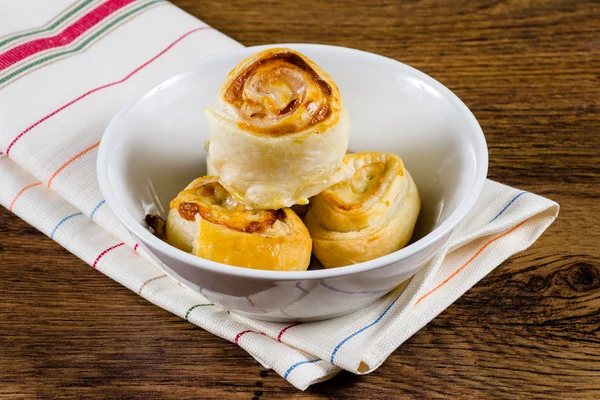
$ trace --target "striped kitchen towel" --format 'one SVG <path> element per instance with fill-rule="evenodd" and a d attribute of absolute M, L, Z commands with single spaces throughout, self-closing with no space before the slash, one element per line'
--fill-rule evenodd
<path fill-rule="evenodd" d="M 343 369 L 358 374 L 368 373 L 376 368 L 401 344 L 508 257 L 530 246 L 558 215 L 558 205 L 542 197 L 489 181 L 472 213 L 457 229 L 436 257 L 405 286 L 397 289 L 366 309 L 347 316 L 326 321 L 298 324 L 267 323 L 232 315 L 168 275 L 143 252 L 105 204 L 98 187 L 95 168 L 97 148 L 105 127 L 121 105 L 137 96 L 145 86 L 206 55 L 242 46 L 163 0 L 31 0 L 26 2 L 5 2 L 0 7 L 0 181 L 0 203 L 98 270 L 157 305 L 219 336 L 238 344 L 265 366 L 273 369 L 299 389 L 329 378 Z"/>

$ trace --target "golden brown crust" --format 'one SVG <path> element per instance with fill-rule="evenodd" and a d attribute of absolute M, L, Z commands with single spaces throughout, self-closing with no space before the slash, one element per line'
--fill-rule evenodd
<path fill-rule="evenodd" d="M 197 239 L 193 252 L 197 256 L 225 264 L 254 269 L 285 271 L 302 271 L 307 269 L 310 262 L 312 243 L 309 233 L 300 219 L 290 208 L 281 210 L 288 225 L 287 234 L 282 235 L 264 236 L 232 230 L 220 224 L 214 224 L 201 218 L 198 219 Z"/>
<path fill-rule="evenodd" d="M 399 249 L 407 244 L 412 234 L 420 208 L 420 200 L 417 189 L 410 175 L 405 169 L 399 156 L 387 153 L 368 152 L 345 155 L 345 162 L 353 173 L 351 177 L 322 192 L 311 201 L 312 205 L 304 219 L 313 240 L 313 251 L 325 267 L 337 267 L 366 261 L 383 256 Z"/>
<path fill-rule="evenodd" d="M 231 72 L 223 87 L 221 94 L 222 100 L 237 111 L 239 119 L 237 123 L 238 127 L 255 134 L 270 136 L 279 136 L 301 132 L 309 128 L 324 124 L 328 127 L 337 123 L 341 109 L 341 102 L 338 88 L 328 75 L 308 58 L 290 49 L 278 48 L 266 50 L 245 59 Z M 325 131 L 327 127 L 314 130 L 317 134 Z"/>
<path fill-rule="evenodd" d="M 341 182 L 328 190 L 322 192 L 324 197 L 334 206 L 342 210 L 349 211 L 363 207 L 366 202 L 374 196 L 376 196 L 382 187 L 386 176 L 384 173 L 387 167 L 385 162 L 377 161 L 370 164 L 363 165 L 355 172 L 350 180 Z M 345 187 L 347 187 L 358 196 L 353 196 L 355 201 L 349 201 L 340 197 L 338 192 Z"/>
<path fill-rule="evenodd" d="M 177 209 L 181 217 L 190 221 L 195 221 L 197 215 L 207 221 L 225 226 L 230 229 L 248 233 L 265 232 L 278 220 L 285 221 L 286 214 L 279 210 L 249 210 L 242 204 L 237 202 L 222 186 L 217 180 L 219 178 L 207 176 L 196 179 L 181 192 L 170 204 L 170 209 Z"/>
<path fill-rule="evenodd" d="M 321 224 L 328 230 L 343 232 L 356 231 L 377 223 L 379 219 L 386 217 L 395 198 L 405 192 L 407 187 L 404 177 L 404 166 L 402 160 L 396 155 L 388 153 L 372 152 L 347 154 L 344 159 L 344 164 L 351 173 L 350 177 L 323 191 L 313 199 L 312 206 Z"/>
<path fill-rule="evenodd" d="M 308 73 L 311 78 L 319 85 L 325 94 L 329 95 L 333 92 L 330 85 L 318 75 L 316 71 L 297 53 L 287 49 L 287 51 L 277 53 L 269 52 L 263 57 L 259 59 L 247 68 L 243 73 L 239 74 L 225 93 L 225 97 L 231 104 L 242 103 L 241 97 L 244 86 L 249 76 L 255 72 L 260 67 L 268 63 L 286 65 L 288 64 L 296 67 Z"/>
<path fill-rule="evenodd" d="M 297 215 L 289 208 L 277 210 L 249 210 L 235 200 L 217 181 L 217 177 L 208 176 L 196 179 L 189 185 L 171 202 L 167 223 L 168 242 L 176 247 L 206 259 L 236 266 L 256 269 L 297 271 L 307 269 L 310 261 L 312 242 L 307 229 Z"/>

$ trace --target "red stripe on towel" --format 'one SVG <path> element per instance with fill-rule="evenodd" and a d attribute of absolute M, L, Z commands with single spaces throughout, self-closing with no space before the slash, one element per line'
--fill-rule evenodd
<path fill-rule="evenodd" d="M 239 339 L 244 335 L 248 333 L 253 333 L 261 335 L 263 335 L 263 333 L 258 332 L 251 330 L 246 330 L 237 334 L 234 340 L 235 343 L 238 344 Z"/>
<path fill-rule="evenodd" d="M 15 137 L 6 149 L 6 155 L 9 156 L 11 149 L 17 141 L 23 137 L 27 133 L 40 124 L 72 105 L 86 97 L 96 92 L 122 83 L 126 81 L 138 72 L 173 48 L 175 45 L 188 36 L 196 32 L 209 29 L 213 27 L 207 26 L 193 29 L 182 35 L 161 51 L 150 59 L 135 69 L 123 78 L 119 80 L 100 86 L 88 91 L 60 107 L 31 125 Z"/>
<path fill-rule="evenodd" d="M 122 242 L 118 244 L 108 248 L 101 252 L 96 259 L 93 264 L 93 268 L 96 268 L 99 261 L 103 256 L 114 249 L 124 245 L 126 243 Z"/>
<path fill-rule="evenodd" d="M 302 324 L 300 323 L 296 323 L 289 325 L 283 328 L 279 333 L 277 337 L 277 339 L 280 343 L 281 342 L 281 338 L 284 333 L 289 329 L 296 326 Z"/>
<path fill-rule="evenodd" d="M 1 71 L 33 55 L 53 48 L 65 46 L 69 44 L 112 14 L 136 0 L 108 0 L 86 14 L 59 33 L 53 36 L 35 39 L 12 48 L 1 54 L 0 55 L 0 71 Z"/>

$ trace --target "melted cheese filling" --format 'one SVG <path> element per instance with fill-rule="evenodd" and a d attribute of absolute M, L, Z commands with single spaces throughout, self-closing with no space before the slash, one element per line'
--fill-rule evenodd
<path fill-rule="evenodd" d="M 330 117 L 332 113 L 329 103 L 332 92 L 331 87 L 325 83 L 302 57 L 290 51 L 267 54 L 242 71 L 225 93 L 225 99 L 232 107 L 225 110 L 236 114 L 231 116 L 239 120 L 238 124 L 241 128 L 260 133 L 275 135 L 282 135 L 302 131 Z"/>
<path fill-rule="evenodd" d="M 289 234 L 291 230 L 285 211 L 281 210 L 249 210 L 224 189 L 222 185 L 214 179 L 198 182 L 180 193 L 171 203 L 170 207 L 177 210 L 182 218 L 192 221 L 199 217 L 209 222 L 227 227 L 234 230 L 268 236 L 281 236 Z"/>
<path fill-rule="evenodd" d="M 358 208 L 367 200 L 371 197 L 377 194 L 385 177 L 386 164 L 382 162 L 377 162 L 364 165 L 355 172 L 351 179 L 341 182 L 329 189 L 332 195 L 332 200 L 339 207 L 345 210 L 350 210 Z"/>

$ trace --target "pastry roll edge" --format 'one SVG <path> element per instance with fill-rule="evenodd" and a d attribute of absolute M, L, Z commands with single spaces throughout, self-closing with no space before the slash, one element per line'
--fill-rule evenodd
<path fill-rule="evenodd" d="M 304 220 L 313 240 L 313 253 L 326 268 L 339 267 L 367 261 L 389 254 L 402 248 L 410 241 L 420 211 L 421 203 L 416 185 L 399 157 L 393 154 L 369 152 L 346 155 L 345 162 L 366 155 L 386 155 L 399 169 L 403 175 L 393 174 L 387 185 L 387 193 L 376 193 L 377 202 L 367 207 L 358 207 L 358 212 L 353 213 L 353 209 L 347 210 L 339 209 L 331 203 L 329 189 L 315 197 L 314 203 L 310 208 Z M 330 189 L 334 189 L 352 179 L 351 177 Z M 390 191 L 397 193 L 391 202 L 389 196 Z"/>
<path fill-rule="evenodd" d="M 273 209 L 306 203 L 309 198 L 342 179 L 341 165 L 348 144 L 350 124 L 349 119 L 336 84 L 320 67 L 304 56 L 290 49 L 277 48 L 266 50 L 249 57 L 236 66 L 222 85 L 215 109 L 206 108 L 206 116 L 210 134 L 207 163 L 210 172 L 220 177 L 220 183 L 242 202 L 253 208 Z M 286 63 L 284 55 L 292 56 L 301 66 Z M 268 95 L 257 95 L 256 87 L 266 90 Z M 273 66 L 259 63 L 273 58 Z M 236 96 L 227 95 L 235 87 Z M 247 69 L 253 69 L 254 75 L 246 73 Z M 266 117 L 253 117 L 260 114 Z M 281 74 L 288 76 L 280 79 Z"/>
<path fill-rule="evenodd" d="M 291 209 L 271 210 L 248 210 L 233 199 L 217 181 L 217 177 L 199 177 L 191 183 L 171 202 L 167 223 L 167 240 L 171 245 L 200 257 L 213 261 L 245 268 L 272 270 L 300 271 L 307 269 L 310 261 L 312 243 L 307 229 L 299 218 Z M 202 196 L 221 196 L 217 203 L 223 203 L 223 207 L 214 204 L 206 206 L 202 201 Z M 203 195 L 200 191 L 209 184 L 218 190 L 212 189 Z"/>

